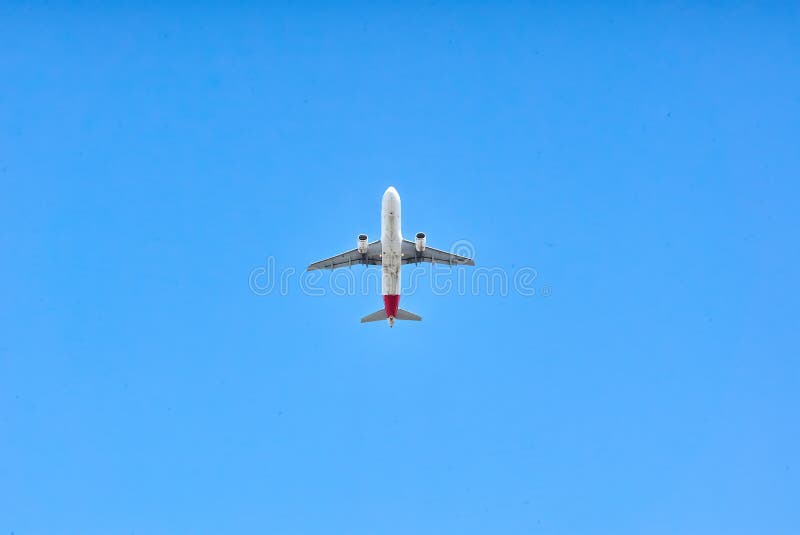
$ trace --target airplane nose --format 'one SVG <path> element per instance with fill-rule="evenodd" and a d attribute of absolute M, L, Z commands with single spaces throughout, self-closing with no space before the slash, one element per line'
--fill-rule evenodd
<path fill-rule="evenodd" d="M 399 195 L 396 189 L 392 186 L 388 187 L 384 194 L 384 200 L 399 200 Z"/>

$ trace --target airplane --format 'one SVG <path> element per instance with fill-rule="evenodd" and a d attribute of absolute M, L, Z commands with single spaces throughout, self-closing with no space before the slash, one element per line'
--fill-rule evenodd
<path fill-rule="evenodd" d="M 380 321 L 386 319 L 391 328 L 396 320 L 404 320 L 421 321 L 421 316 L 399 308 L 400 288 L 400 269 L 403 264 L 416 264 L 424 262 L 471 266 L 475 265 L 472 259 L 426 246 L 426 233 L 418 232 L 415 236 L 415 241 L 403 240 L 401 230 L 401 204 L 399 195 L 396 189 L 391 186 L 383 193 L 381 216 L 381 239 L 368 244 L 367 234 L 358 234 L 357 248 L 309 265 L 306 270 L 333 269 L 361 264 L 382 266 L 382 288 L 384 308 L 362 318 L 361 323 Z"/>

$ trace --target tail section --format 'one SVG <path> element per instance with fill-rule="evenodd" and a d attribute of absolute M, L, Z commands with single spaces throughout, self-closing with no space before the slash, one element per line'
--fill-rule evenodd
<path fill-rule="evenodd" d="M 422 317 L 403 309 L 398 308 L 395 316 L 387 316 L 385 309 L 381 309 L 362 318 L 361 319 L 361 323 L 373 322 L 377 321 L 388 320 L 390 326 L 393 326 L 394 320 L 400 320 L 421 321 Z"/>

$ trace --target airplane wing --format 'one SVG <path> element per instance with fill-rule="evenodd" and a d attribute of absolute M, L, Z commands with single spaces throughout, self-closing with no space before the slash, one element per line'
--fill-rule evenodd
<path fill-rule="evenodd" d="M 407 240 L 403 240 L 402 245 L 402 264 L 416 264 L 421 262 L 440 263 L 452 265 L 460 265 L 475 266 L 474 261 L 472 259 L 426 246 L 423 252 L 419 253 L 416 249 L 415 242 Z"/>
<path fill-rule="evenodd" d="M 332 269 L 362 264 L 363 265 L 381 265 L 381 253 L 382 251 L 380 239 L 369 244 L 367 252 L 363 254 L 354 249 L 327 259 L 312 263 L 308 266 L 307 270 Z"/>

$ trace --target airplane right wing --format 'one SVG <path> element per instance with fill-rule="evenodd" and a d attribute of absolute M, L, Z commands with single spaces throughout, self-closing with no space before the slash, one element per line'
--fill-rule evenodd
<path fill-rule="evenodd" d="M 307 270 L 333 269 L 355 265 L 380 265 L 382 249 L 380 239 L 369 244 L 367 248 L 367 252 L 362 254 L 356 249 L 313 263 L 308 266 Z"/>
<path fill-rule="evenodd" d="M 461 265 L 474 266 L 475 264 L 473 260 L 469 258 L 430 247 L 426 247 L 421 253 L 416 251 L 415 242 L 407 240 L 403 240 L 402 245 L 402 264 L 415 264 L 423 262 L 429 262 L 435 264 Z"/>

